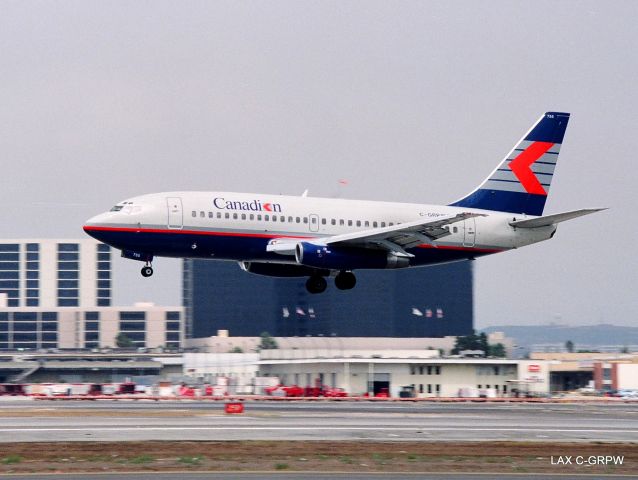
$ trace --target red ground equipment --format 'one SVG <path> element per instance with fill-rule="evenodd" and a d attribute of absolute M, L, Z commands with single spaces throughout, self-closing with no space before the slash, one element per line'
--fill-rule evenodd
<path fill-rule="evenodd" d="M 225 413 L 230 414 L 240 414 L 244 412 L 244 404 L 240 402 L 229 402 L 225 404 Z"/>

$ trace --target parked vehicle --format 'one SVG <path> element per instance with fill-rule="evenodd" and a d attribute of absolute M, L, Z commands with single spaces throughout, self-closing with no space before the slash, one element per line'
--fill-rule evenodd
<path fill-rule="evenodd" d="M 0 395 L 11 396 L 19 396 L 26 395 L 25 389 L 23 384 L 10 384 L 6 383 L 4 384 L 0 384 Z"/>
<path fill-rule="evenodd" d="M 323 396 L 326 397 L 339 398 L 348 396 L 347 392 L 345 392 L 345 390 L 341 388 L 329 387 L 324 387 L 324 389 Z"/>

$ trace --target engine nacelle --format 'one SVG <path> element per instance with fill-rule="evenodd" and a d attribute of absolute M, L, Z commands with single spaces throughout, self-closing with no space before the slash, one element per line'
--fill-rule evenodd
<path fill-rule="evenodd" d="M 287 264 L 254 262 L 243 261 L 238 263 L 243 270 L 253 274 L 275 277 L 308 277 L 314 275 L 328 276 L 331 271 L 313 268 L 302 265 Z"/>
<path fill-rule="evenodd" d="M 405 257 L 401 257 L 383 250 L 370 249 L 353 247 L 337 247 L 315 244 L 307 242 L 301 242 L 296 245 L 295 252 L 296 261 L 301 265 L 318 268 L 334 270 L 377 269 L 403 268 L 409 266 L 409 259 Z"/>

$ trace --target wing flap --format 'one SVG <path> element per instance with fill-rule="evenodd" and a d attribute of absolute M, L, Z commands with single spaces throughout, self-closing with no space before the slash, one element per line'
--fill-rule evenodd
<path fill-rule="evenodd" d="M 451 234 L 445 226 L 473 217 L 486 216 L 484 214 L 464 212 L 454 215 L 441 216 L 435 219 L 420 220 L 398 224 L 391 226 L 333 236 L 322 240 L 326 245 L 348 245 L 375 246 L 404 255 L 411 256 L 405 250 L 424 243 L 436 246 L 435 241 Z"/>

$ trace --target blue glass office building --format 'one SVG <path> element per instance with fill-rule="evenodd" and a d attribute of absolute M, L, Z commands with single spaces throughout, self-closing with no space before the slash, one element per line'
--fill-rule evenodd
<path fill-rule="evenodd" d="M 353 290 L 339 291 L 330 279 L 326 293 L 315 295 L 307 294 L 304 279 L 284 279 L 259 276 L 244 272 L 235 262 L 196 260 L 185 260 L 183 272 L 183 300 L 186 317 L 186 333 L 188 337 L 197 338 L 216 335 L 218 330 L 227 328 L 232 336 L 257 336 L 265 330 L 274 336 L 297 336 L 316 335 L 350 337 L 438 337 L 470 334 L 473 329 L 473 285 L 472 262 L 466 261 L 430 267 L 396 270 L 357 271 L 357 285 Z"/>

